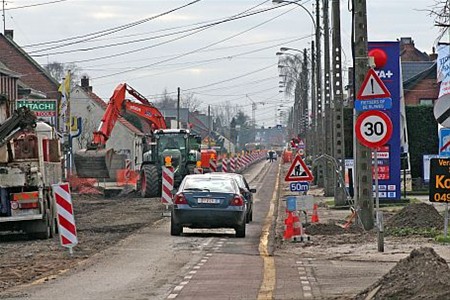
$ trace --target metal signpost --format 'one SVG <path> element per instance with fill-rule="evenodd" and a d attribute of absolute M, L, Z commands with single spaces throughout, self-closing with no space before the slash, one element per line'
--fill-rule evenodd
<path fill-rule="evenodd" d="M 378 149 L 389 141 L 392 135 L 393 129 L 393 125 L 389 115 L 379 110 L 387 110 L 392 108 L 392 103 L 391 94 L 374 70 L 370 69 L 367 73 L 365 78 L 358 93 L 354 108 L 359 111 L 365 111 L 358 116 L 355 125 L 355 135 L 361 144 L 369 148 L 373 149 L 375 188 L 376 210 L 376 225 L 378 229 L 378 252 L 384 252 L 383 231 L 383 217 L 379 207 L 379 178 L 378 155 Z"/>
<path fill-rule="evenodd" d="M 294 196 L 296 198 L 290 198 L 290 201 L 287 202 L 287 205 L 289 205 L 288 210 L 295 211 L 299 210 L 300 205 L 296 203 L 311 202 L 312 204 L 311 200 L 315 200 L 311 197 L 307 197 L 306 194 L 310 187 L 310 183 L 314 178 L 311 172 L 299 154 L 297 154 L 294 159 L 285 177 L 285 181 L 290 183 L 290 192 L 300 192 L 301 196 L 300 197 Z"/>

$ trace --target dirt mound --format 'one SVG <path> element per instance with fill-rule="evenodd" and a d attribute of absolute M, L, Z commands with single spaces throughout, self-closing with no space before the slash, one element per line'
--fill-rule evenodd
<path fill-rule="evenodd" d="M 414 249 L 409 256 L 399 261 L 396 266 L 392 269 L 373 285 L 356 296 L 354 300 L 371 299 L 396 299 L 400 300 L 405 299 L 434 299 L 438 300 L 445 299 L 450 299 L 450 270 L 445 260 L 437 255 L 433 248 L 425 248 Z"/>
<path fill-rule="evenodd" d="M 443 229 L 444 219 L 434 207 L 434 206 L 424 203 L 420 203 L 416 204 L 411 204 L 405 207 L 386 221 L 386 227 L 413 228 L 432 228 Z"/>
<path fill-rule="evenodd" d="M 306 234 L 313 235 L 334 235 L 350 233 L 358 233 L 362 232 L 362 229 L 353 226 L 346 229 L 343 228 L 335 224 L 330 224 L 316 223 L 314 224 L 310 224 L 309 226 L 305 227 L 305 230 Z"/>

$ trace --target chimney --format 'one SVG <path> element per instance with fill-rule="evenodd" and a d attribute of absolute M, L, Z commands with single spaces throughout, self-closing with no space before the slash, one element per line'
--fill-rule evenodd
<path fill-rule="evenodd" d="M 14 35 L 14 31 L 10 29 L 5 29 L 4 32 L 4 36 L 11 40 L 13 40 Z"/>
<path fill-rule="evenodd" d="M 436 52 L 435 54 L 435 47 L 432 47 L 432 53 L 428 56 L 430 57 L 430 61 L 434 61 L 437 60 L 438 55 L 437 54 Z"/>
<path fill-rule="evenodd" d="M 82 76 L 81 81 L 81 86 L 85 91 L 92 92 L 92 86 L 89 86 L 89 78 L 86 76 Z"/>

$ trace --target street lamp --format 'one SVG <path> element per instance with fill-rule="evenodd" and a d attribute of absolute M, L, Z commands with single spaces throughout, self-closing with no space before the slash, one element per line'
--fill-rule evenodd
<path fill-rule="evenodd" d="M 275 4 L 287 3 L 288 4 L 294 4 L 300 7 L 306 11 L 310 17 L 314 26 L 314 29 L 317 30 L 317 26 L 314 18 L 310 11 L 305 7 L 301 4 L 297 2 L 301 0 L 295 1 L 277 0 L 272 0 L 272 3 Z"/>

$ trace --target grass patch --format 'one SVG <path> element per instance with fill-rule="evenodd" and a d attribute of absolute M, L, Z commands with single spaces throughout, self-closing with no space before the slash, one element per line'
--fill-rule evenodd
<path fill-rule="evenodd" d="M 394 227 L 390 228 L 386 228 L 385 233 L 386 235 L 393 236 L 401 237 L 412 236 L 421 236 L 425 237 L 434 238 L 441 234 L 442 230 L 441 230 L 434 228 L 413 228 L 407 227 L 403 228 L 397 227 Z"/>
<path fill-rule="evenodd" d="M 450 244 L 450 237 L 448 234 L 446 238 L 445 236 L 441 234 L 435 237 L 435 241 L 441 243 L 446 244 Z"/>

